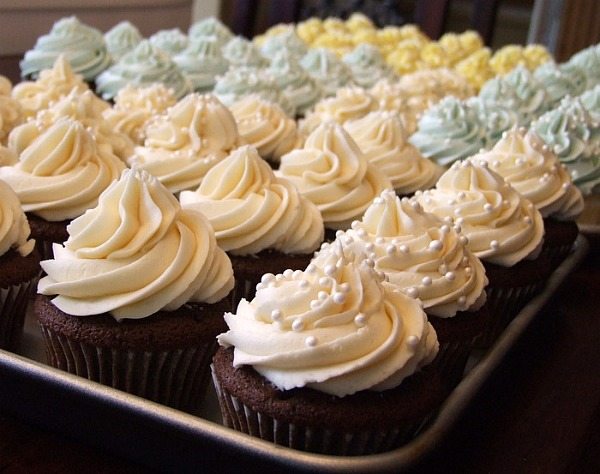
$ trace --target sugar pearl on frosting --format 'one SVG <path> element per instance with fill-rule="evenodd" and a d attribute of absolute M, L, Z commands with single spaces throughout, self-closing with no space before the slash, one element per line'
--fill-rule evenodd
<path fill-rule="evenodd" d="M 378 245 L 383 245 L 385 243 L 385 239 L 382 237 L 377 237 L 375 240 L 375 244 Z"/>
<path fill-rule="evenodd" d="M 349 292 L 351 288 L 349 283 L 343 283 L 339 285 L 338 288 L 341 292 L 347 293 Z"/>
<path fill-rule="evenodd" d="M 459 215 L 460 215 L 462 211 L 461 208 L 457 208 L 454 210 L 454 214 Z"/>
<path fill-rule="evenodd" d="M 450 228 L 447 224 L 443 224 L 440 229 L 443 234 L 446 234 L 450 232 Z"/>
<path fill-rule="evenodd" d="M 275 280 L 275 275 L 274 275 L 271 273 L 265 273 L 261 278 L 261 283 L 263 283 L 265 285 Z"/>
<path fill-rule="evenodd" d="M 271 319 L 274 321 L 281 321 L 283 317 L 283 315 L 280 309 L 274 309 L 271 313 Z"/>
<path fill-rule="evenodd" d="M 367 319 L 365 314 L 363 313 L 358 313 L 354 318 L 354 322 L 356 326 L 361 327 L 365 326 L 366 322 Z"/>
<path fill-rule="evenodd" d="M 464 218 L 460 217 L 459 218 L 455 218 L 457 219 L 453 222 L 458 225 L 462 225 L 464 222 Z"/>
<path fill-rule="evenodd" d="M 331 286 L 332 282 L 332 279 L 328 277 L 322 277 L 320 278 L 319 279 L 319 285 L 323 287 L 327 287 Z"/>
<path fill-rule="evenodd" d="M 406 342 L 409 347 L 414 348 L 419 344 L 419 339 L 417 336 L 413 335 L 412 335 L 408 337 L 407 336 Z"/>
<path fill-rule="evenodd" d="M 460 306 L 465 306 L 466 304 L 466 297 L 464 296 L 460 296 L 457 301 Z"/>
<path fill-rule="evenodd" d="M 303 272 L 300 270 L 297 270 L 293 271 L 293 278 L 296 279 L 300 278 L 302 276 Z"/>
<path fill-rule="evenodd" d="M 340 230 L 337 230 L 335 234 L 335 236 L 339 238 L 340 237 L 344 235 L 344 231 Z"/>
<path fill-rule="evenodd" d="M 327 292 L 323 291 L 319 291 L 318 294 L 318 299 L 322 301 L 327 299 L 329 295 Z"/>
<path fill-rule="evenodd" d="M 346 300 L 346 296 L 344 293 L 340 292 L 337 292 L 333 294 L 333 301 L 337 304 L 344 304 Z"/>
<path fill-rule="evenodd" d="M 497 250 L 500 246 L 499 242 L 496 240 L 492 240 L 490 243 L 490 248 L 493 250 Z"/>
<path fill-rule="evenodd" d="M 375 247 L 373 243 L 369 242 L 365 247 L 366 251 L 371 252 L 373 251 Z"/>
<path fill-rule="evenodd" d="M 335 265 L 331 264 L 327 264 L 324 268 L 324 272 L 326 275 L 331 276 L 335 274 L 336 270 L 336 269 Z"/>
<path fill-rule="evenodd" d="M 419 294 L 419 292 L 417 288 L 415 287 L 410 287 L 406 289 L 406 294 L 409 296 L 413 298 L 417 298 Z"/>
<path fill-rule="evenodd" d="M 533 222 L 531 217 L 529 216 L 525 216 L 524 219 L 523 219 L 526 224 L 531 225 Z"/>
<path fill-rule="evenodd" d="M 308 273 L 312 273 L 316 272 L 316 266 L 312 263 L 307 266 L 306 271 Z"/>
<path fill-rule="evenodd" d="M 422 284 L 425 286 L 430 286 L 432 284 L 432 280 L 431 277 L 427 276 L 426 276 L 422 278 Z"/>
<path fill-rule="evenodd" d="M 305 345 L 308 347 L 314 347 L 317 345 L 317 341 L 316 337 L 312 336 L 308 336 L 305 340 Z"/>
<path fill-rule="evenodd" d="M 467 236 L 463 235 L 462 234 L 459 238 L 459 242 L 464 246 L 468 245 L 469 241 Z"/>
<path fill-rule="evenodd" d="M 399 248 L 400 252 L 404 254 L 408 254 L 409 252 L 409 247 L 405 244 L 403 244 L 399 246 Z"/>
<path fill-rule="evenodd" d="M 470 275 L 472 274 L 472 268 L 468 266 L 466 267 L 465 268 L 465 274 L 469 276 Z"/>
<path fill-rule="evenodd" d="M 298 332 L 302 331 L 304 328 L 304 324 L 302 320 L 300 319 L 295 319 L 292 323 L 292 330 Z"/>
<path fill-rule="evenodd" d="M 483 208 L 486 212 L 490 212 L 494 209 L 493 208 L 492 204 L 488 203 L 486 203 L 483 207 Z"/>
<path fill-rule="evenodd" d="M 357 231 L 357 235 L 362 239 L 364 239 L 367 235 L 366 231 L 362 228 Z"/>
<path fill-rule="evenodd" d="M 445 216 L 442 220 L 448 224 L 452 224 L 454 221 L 452 217 L 450 216 Z"/>
<path fill-rule="evenodd" d="M 376 265 L 375 264 L 374 260 L 368 258 L 364 260 L 364 261 L 366 265 L 372 268 Z"/>
<path fill-rule="evenodd" d="M 275 280 L 279 282 L 285 279 L 284 275 L 280 274 L 277 274 L 275 278 Z"/>
<path fill-rule="evenodd" d="M 283 272 L 283 276 L 288 279 L 291 279 L 293 276 L 293 270 L 289 269 L 287 269 Z"/>
<path fill-rule="evenodd" d="M 454 281 L 456 277 L 455 273 L 451 271 L 447 271 L 444 276 L 446 280 L 450 281 Z"/>
<path fill-rule="evenodd" d="M 343 240 L 344 244 L 349 245 L 353 243 L 354 241 L 351 236 L 345 236 Z"/>
<path fill-rule="evenodd" d="M 388 255 L 392 255 L 396 253 L 396 247 L 393 245 L 388 245 L 386 248 L 386 252 Z"/>
<path fill-rule="evenodd" d="M 307 289 L 310 285 L 310 283 L 306 280 L 302 280 L 299 285 L 301 289 Z"/>
<path fill-rule="evenodd" d="M 428 246 L 430 250 L 437 251 L 441 250 L 443 246 L 442 242 L 438 240 L 432 240 L 429 244 L 429 246 Z"/>

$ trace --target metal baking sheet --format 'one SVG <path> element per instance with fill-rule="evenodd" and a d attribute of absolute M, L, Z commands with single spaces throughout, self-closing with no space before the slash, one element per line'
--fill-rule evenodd
<path fill-rule="evenodd" d="M 447 399 L 433 423 L 411 442 L 390 452 L 370 456 L 342 457 L 306 453 L 279 446 L 229 429 L 219 424 L 220 417 L 214 393 L 210 390 L 199 414 L 193 416 L 49 367 L 43 363 L 44 355 L 34 321 L 27 320 L 25 343 L 20 355 L 0 350 L 0 404 L 3 409 L 32 424 L 76 438 L 147 466 L 163 470 L 196 471 L 218 465 L 223 472 L 251 468 L 284 469 L 292 471 L 343 473 L 348 472 L 397 472 L 408 469 L 433 450 L 450 430 L 483 385 L 539 311 L 588 251 L 588 243 L 584 237 L 579 236 L 570 255 L 551 277 L 544 291 L 530 302 L 510 324 L 491 350 L 469 370 L 462 381 Z"/>

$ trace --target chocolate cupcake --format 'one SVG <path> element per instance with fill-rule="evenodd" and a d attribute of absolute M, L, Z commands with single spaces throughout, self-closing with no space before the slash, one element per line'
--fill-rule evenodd
<path fill-rule="evenodd" d="M 147 172 L 127 169 L 100 197 L 99 205 L 68 225 L 69 238 L 64 245 L 54 245 L 54 259 L 43 261 L 41 265 L 47 275 L 39 281 L 35 311 L 43 333 L 49 365 L 167 405 L 186 409 L 199 405 L 207 381 L 208 363 L 216 347 L 215 337 L 223 328 L 223 312 L 228 306 L 227 296 L 234 284 L 230 261 L 217 245 L 210 225 L 201 214 L 190 210 L 182 210 L 174 196 Z"/>

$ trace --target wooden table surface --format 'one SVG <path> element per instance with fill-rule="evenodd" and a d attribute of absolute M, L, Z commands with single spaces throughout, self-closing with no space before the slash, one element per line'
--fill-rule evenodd
<path fill-rule="evenodd" d="M 600 256 L 600 247 L 596 242 L 580 268 L 571 275 L 552 301 L 532 324 L 477 398 L 466 416 L 460 419 L 450 436 L 415 470 L 419 472 L 504 473 L 525 473 L 600 472 L 600 266 L 596 261 Z M 25 423 L 13 414 L 6 413 L 0 406 L 0 474 L 42 472 L 116 472 L 131 473 L 151 471 L 151 467 L 140 465 L 114 455 L 101 449 Z M 222 472 L 224 466 L 214 466 Z"/>

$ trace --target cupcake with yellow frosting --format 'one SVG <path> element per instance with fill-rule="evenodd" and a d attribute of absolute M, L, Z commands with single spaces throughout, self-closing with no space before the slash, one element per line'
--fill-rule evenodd
<path fill-rule="evenodd" d="M 220 346 L 213 360 L 213 375 L 225 426 L 295 449 L 335 455 L 362 455 L 390 450 L 409 440 L 433 413 L 446 393 L 435 367 L 429 365 L 437 353 L 438 344 L 435 332 L 427 321 L 418 301 L 392 290 L 366 262 L 359 263 L 344 251 L 330 256 L 323 265 L 312 263 L 304 270 L 287 269 L 282 273 L 264 275 L 253 300 L 241 300 L 234 314 L 228 312 L 225 317 L 229 330 L 218 337 Z"/>
<path fill-rule="evenodd" d="M 27 303 L 39 275 L 39 254 L 35 248 L 35 242 L 29 239 L 30 235 L 30 228 L 18 198 L 12 189 L 0 179 L 0 349 L 16 350 L 22 334 Z"/>
<path fill-rule="evenodd" d="M 127 169 L 100 197 L 98 204 L 69 225 L 67 242 L 54 245 L 54 258 L 41 262 L 46 275 L 39 283 L 35 311 L 42 330 L 50 365 L 107 385 L 165 404 L 185 409 L 198 405 L 206 388 L 208 363 L 215 348 L 215 336 L 223 330 L 223 313 L 227 308 L 227 296 L 233 285 L 231 265 L 225 253 L 218 247 L 210 225 L 202 215 L 194 211 L 182 209 L 173 195 L 147 172 Z"/>

